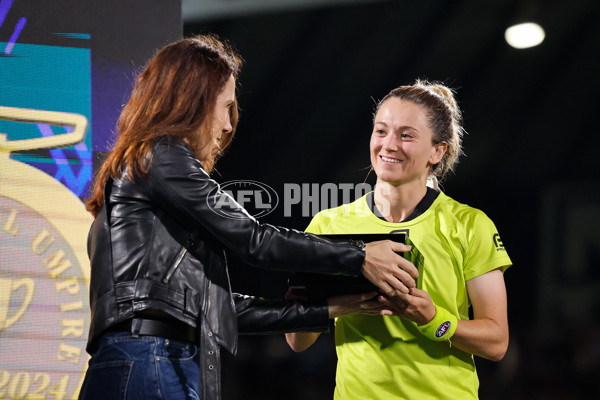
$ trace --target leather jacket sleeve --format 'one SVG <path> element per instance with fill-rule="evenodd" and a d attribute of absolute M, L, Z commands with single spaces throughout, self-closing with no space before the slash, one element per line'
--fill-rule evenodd
<path fill-rule="evenodd" d="M 238 324 L 238 330 L 240 334 L 263 334 L 289 332 L 319 332 L 329 330 L 329 314 L 327 305 L 308 305 L 297 301 L 271 300 L 233 293 Z"/>
<path fill-rule="evenodd" d="M 352 243 L 343 244 L 331 242 L 315 236 L 294 230 L 259 223 L 240 205 L 230 196 L 221 190 L 218 184 L 208 176 L 190 148 L 180 138 L 166 137 L 159 140 L 154 147 L 151 167 L 147 178 L 150 185 L 152 200 L 165 213 L 192 232 L 202 231 L 207 232 L 221 245 L 249 264 L 271 269 L 313 272 L 359 276 L 365 256 L 364 249 Z M 214 206 L 218 204 L 220 212 L 214 212 Z"/>

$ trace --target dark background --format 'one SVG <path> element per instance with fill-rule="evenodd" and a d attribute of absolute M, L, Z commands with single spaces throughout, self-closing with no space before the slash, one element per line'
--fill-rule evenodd
<path fill-rule="evenodd" d="M 457 0 L 349 1 L 347 5 L 265 9 L 229 17 L 210 16 L 181 19 L 180 1 L 86 1 L 64 0 L 49 2 L 15 0 L 0 30 L 1 41 L 8 40 L 20 16 L 30 18 L 18 42 L 92 48 L 92 126 L 95 168 L 110 145 L 117 117 L 139 66 L 163 45 L 184 35 L 212 32 L 232 42 L 247 61 L 240 77 L 239 99 L 243 114 L 232 146 L 218 165 L 214 177 L 221 182 L 244 179 L 258 181 L 273 188 L 283 200 L 285 184 L 359 183 L 365 180 L 369 165 L 368 149 L 374 103 L 396 86 L 413 83 L 417 77 L 442 82 L 455 89 L 465 120 L 464 156 L 454 173 L 443 184 L 444 191 L 456 200 L 484 210 L 496 224 L 514 264 L 505 275 L 508 293 L 511 342 L 505 360 L 496 364 L 477 358 L 481 399 L 580 399 L 594 397 L 600 369 L 600 183 L 596 153 L 600 147 L 597 123 L 600 88 L 600 22 L 600 3 L 596 0 Z M 294 354 L 281 336 L 242 337 L 238 357 L 224 356 L 224 399 L 332 399 L 336 361 L 332 335 L 323 335 L 306 353 Z M 268 297 L 283 297 L 288 275 L 257 269 L 231 259 L 233 290 Z M 504 31 L 511 23 L 530 18 L 545 27 L 547 37 L 540 46 L 523 50 L 512 49 L 504 40 Z M 260 221 L 304 230 L 311 219 L 297 207 L 286 217 L 281 204 Z M 90 33 L 91 39 L 85 42 L 56 36 L 56 32 Z M 246 0 L 222 0 L 233 8 Z"/>
<path fill-rule="evenodd" d="M 598 54 L 600 39 L 600 3 L 594 0 L 562 1 L 467 0 L 465 1 L 391 1 L 258 13 L 248 16 L 184 22 L 184 35 L 212 32 L 232 42 L 247 62 L 240 77 L 239 101 L 243 112 L 234 143 L 217 166 L 216 180 L 252 179 L 269 185 L 282 196 L 285 183 L 356 183 L 364 181 L 369 164 L 368 147 L 374 103 L 395 86 L 413 83 L 416 78 L 441 81 L 455 89 L 464 115 L 464 155 L 455 173 L 442 184 L 445 192 L 456 200 L 484 210 L 496 224 L 514 264 L 505 275 L 508 290 L 511 342 L 507 356 L 498 364 L 477 358 L 482 399 L 580 399 L 594 393 L 600 365 L 600 341 L 597 334 L 600 299 L 600 184 L 596 154 L 600 146 L 597 124 L 600 88 Z M 331 335 L 323 335 L 314 347 L 299 355 L 291 352 L 282 337 L 242 337 L 240 354 L 235 359 L 225 358 L 224 399 L 331 399 L 335 362 Z M 280 297 L 285 293 L 286 274 L 262 272 L 233 260 L 233 290 L 270 297 Z M 523 50 L 512 49 L 504 40 L 504 29 L 525 17 L 543 25 L 547 36 L 540 46 Z M 260 221 L 304 230 L 310 220 L 298 210 L 287 218 L 280 207 Z"/>

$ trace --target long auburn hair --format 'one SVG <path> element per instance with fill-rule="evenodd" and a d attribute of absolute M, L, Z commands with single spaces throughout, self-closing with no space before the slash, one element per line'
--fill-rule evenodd
<path fill-rule="evenodd" d="M 132 180 L 136 177 L 146 177 L 151 165 L 151 148 L 157 139 L 166 135 L 179 137 L 185 140 L 197 156 L 200 154 L 202 139 L 205 135 L 210 135 L 210 125 L 217 98 L 231 75 L 237 80 L 242 62 L 241 57 L 233 50 L 231 46 L 214 35 L 197 35 L 170 44 L 159 50 L 147 64 L 137 78 L 129 100 L 122 110 L 118 122 L 118 137 L 114 146 L 96 175 L 90 196 L 86 202 L 86 209 L 96 216 L 103 204 L 104 187 L 109 176 L 118 178 L 126 171 L 128 179 Z M 235 133 L 239 117 L 237 101 L 230 109 L 230 118 L 233 129 L 231 133 L 221 135 L 216 151 L 201 162 L 207 173 L 212 170 L 217 159 L 230 144 Z"/>

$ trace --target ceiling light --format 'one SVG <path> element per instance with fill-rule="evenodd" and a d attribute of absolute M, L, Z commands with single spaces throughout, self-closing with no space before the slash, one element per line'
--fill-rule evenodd
<path fill-rule="evenodd" d="M 505 32 L 505 38 L 509 45 L 518 49 L 530 48 L 539 45 L 545 39 L 545 32 L 541 26 L 532 22 L 528 22 L 510 26 Z"/>

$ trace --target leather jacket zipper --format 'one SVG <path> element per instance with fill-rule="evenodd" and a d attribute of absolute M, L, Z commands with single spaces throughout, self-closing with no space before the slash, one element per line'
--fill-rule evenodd
<path fill-rule="evenodd" d="M 189 247 L 193 245 L 195 241 L 197 234 L 196 232 L 193 232 L 188 239 L 185 245 L 181 249 L 178 253 L 176 258 L 174 262 L 168 271 L 164 279 L 163 278 L 163 283 L 168 283 L 168 282 L 174 273 L 176 271 L 187 252 Z"/>
<path fill-rule="evenodd" d="M 210 294 L 210 289 L 212 282 L 210 279 L 207 279 L 208 283 L 206 293 L 207 302 L 206 303 L 206 314 L 207 312 L 207 315 L 211 305 L 210 297 L 209 292 Z"/>
<path fill-rule="evenodd" d="M 163 280 L 164 283 L 168 283 L 171 277 L 178 267 L 186 253 L 187 253 L 187 248 L 184 246 L 179 252 L 177 256 L 175 261 L 169 270 L 167 274 Z"/>

